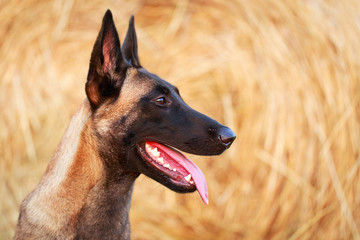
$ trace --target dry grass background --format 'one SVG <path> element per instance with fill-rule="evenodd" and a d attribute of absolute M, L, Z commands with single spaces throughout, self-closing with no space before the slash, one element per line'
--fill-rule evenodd
<path fill-rule="evenodd" d="M 178 86 L 187 102 L 195 108 L 232 127 L 238 137 L 231 149 L 222 156 L 212 157 L 192 157 L 203 170 L 209 184 L 210 206 L 205 206 L 196 193 L 184 195 L 176 194 L 143 176 L 137 180 L 131 209 L 132 239 L 360 239 L 360 2 L 356 0 L 341 1 L 239 0 L 230 1 L 212 0 L 176 1 L 75 1 L 69 0 L 45 1 L 0 1 L 0 197 L 0 239 L 9 239 L 13 235 L 20 202 L 39 180 L 72 114 L 85 96 L 84 87 L 90 53 L 106 9 L 112 9 L 121 40 L 123 40 L 130 14 L 135 14 L 141 61 L 146 68 Z"/>

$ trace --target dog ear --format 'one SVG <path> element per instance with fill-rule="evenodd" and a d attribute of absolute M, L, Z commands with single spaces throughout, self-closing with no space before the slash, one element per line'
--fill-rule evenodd
<path fill-rule="evenodd" d="M 122 46 L 122 51 L 124 55 L 124 57 L 131 65 L 132 66 L 136 68 L 140 68 L 141 67 L 138 55 L 137 38 L 134 23 L 134 16 L 132 15 L 129 21 L 129 24 L 127 33 L 126 37 Z"/>
<path fill-rule="evenodd" d="M 107 9 L 102 22 L 102 26 L 99 33 L 92 52 L 86 86 L 85 88 L 87 96 L 93 109 L 97 108 L 105 99 L 118 95 L 123 81 L 125 77 L 127 67 L 128 67 L 122 56 L 118 34 L 114 23 L 111 11 Z"/>

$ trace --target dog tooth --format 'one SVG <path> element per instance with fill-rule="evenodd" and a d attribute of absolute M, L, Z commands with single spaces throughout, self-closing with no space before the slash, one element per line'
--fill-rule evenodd
<path fill-rule="evenodd" d="M 158 157 L 157 159 L 160 163 L 164 163 L 164 159 L 162 157 Z"/>
<path fill-rule="evenodd" d="M 190 181 L 191 184 L 194 184 L 194 181 Z"/>
<path fill-rule="evenodd" d="M 173 171 L 176 172 L 176 169 L 174 167 Z"/>
<path fill-rule="evenodd" d="M 186 181 L 188 181 L 189 182 L 192 176 L 191 175 L 190 173 L 188 176 L 184 177 Z"/>
<path fill-rule="evenodd" d="M 160 156 L 160 152 L 158 151 L 156 147 L 155 148 L 151 150 L 151 152 L 153 156 L 158 157 Z"/>
<path fill-rule="evenodd" d="M 164 164 L 165 169 L 166 168 L 169 168 L 170 170 L 170 165 L 168 164 Z"/>

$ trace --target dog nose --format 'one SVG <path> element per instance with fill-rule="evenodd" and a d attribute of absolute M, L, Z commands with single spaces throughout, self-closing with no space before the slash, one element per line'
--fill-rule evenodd
<path fill-rule="evenodd" d="M 218 132 L 218 137 L 222 145 L 223 145 L 227 148 L 229 148 L 234 141 L 236 137 L 235 133 L 229 128 L 225 127 L 222 127 Z"/>

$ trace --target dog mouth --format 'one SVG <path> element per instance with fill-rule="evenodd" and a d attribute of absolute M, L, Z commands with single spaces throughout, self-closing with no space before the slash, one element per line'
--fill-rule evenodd
<path fill-rule="evenodd" d="M 137 147 L 141 155 L 149 164 L 163 175 L 165 175 L 172 183 L 181 188 L 193 190 L 196 189 L 204 202 L 204 203 L 208 205 L 208 190 L 205 178 L 200 168 L 196 166 L 196 164 L 191 161 L 184 155 L 178 151 L 172 148 L 153 141 L 147 141 Z"/>

